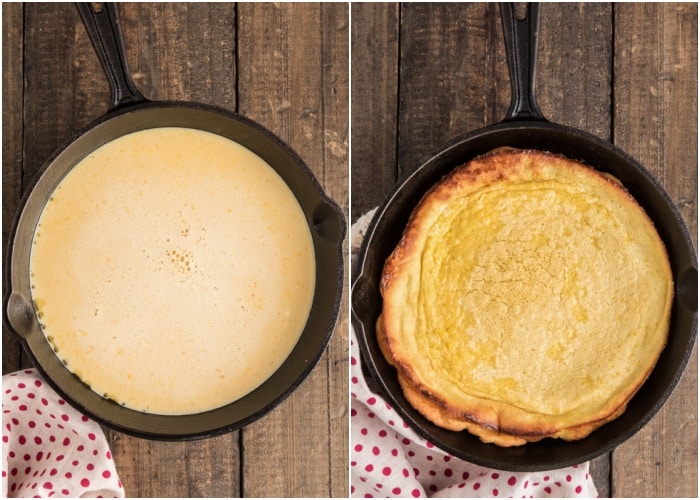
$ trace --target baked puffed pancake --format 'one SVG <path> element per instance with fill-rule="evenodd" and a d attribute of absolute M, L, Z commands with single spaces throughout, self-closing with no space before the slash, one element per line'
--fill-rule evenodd
<path fill-rule="evenodd" d="M 627 404 L 651 372 L 667 340 L 673 291 L 671 270 L 664 245 L 647 214 L 618 181 L 582 164 L 548 152 L 507 148 L 487 153 L 450 172 L 423 197 L 411 216 L 400 242 L 385 263 L 381 283 L 383 309 L 376 325 L 381 352 L 396 369 L 406 399 L 429 420 L 442 427 L 457 431 L 466 430 L 489 442 L 504 446 L 520 445 L 548 437 L 577 441 L 624 412 Z"/>

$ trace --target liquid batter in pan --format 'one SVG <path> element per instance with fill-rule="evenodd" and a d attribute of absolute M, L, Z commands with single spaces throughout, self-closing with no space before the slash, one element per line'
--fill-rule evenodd
<path fill-rule="evenodd" d="M 42 328 L 63 363 L 97 393 L 136 410 L 160 414 L 190 414 L 216 408 L 238 399 L 262 384 L 284 361 L 300 337 L 309 313 L 315 286 L 315 257 L 306 217 L 289 187 L 265 161 L 241 145 L 212 133 L 186 128 L 158 128 L 131 133 L 108 143 L 86 157 L 61 181 L 44 209 L 35 232 L 31 258 L 31 291 Z"/>

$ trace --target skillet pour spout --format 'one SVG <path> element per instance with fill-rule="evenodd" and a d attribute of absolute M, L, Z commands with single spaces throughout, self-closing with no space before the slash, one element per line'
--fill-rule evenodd
<path fill-rule="evenodd" d="M 3 302 L 3 323 L 17 336 L 36 367 L 57 392 L 79 410 L 106 425 L 120 431 L 148 439 L 171 440 L 199 439 L 232 431 L 259 419 L 285 400 L 308 376 L 323 354 L 335 327 L 343 293 L 344 264 L 343 243 L 346 232 L 346 221 L 340 206 L 327 195 L 313 173 L 297 153 L 281 139 L 260 124 L 237 113 L 201 103 L 149 101 L 139 92 L 131 79 L 126 63 L 117 6 L 111 3 L 99 4 L 78 3 L 77 7 L 109 82 L 111 99 L 107 113 L 78 133 L 46 161 L 23 198 L 9 238 Z M 309 315 L 300 337 L 280 367 L 256 389 L 234 402 L 209 411 L 186 415 L 161 415 L 133 410 L 95 393 L 64 366 L 43 334 L 32 297 L 29 279 L 30 253 L 35 229 L 44 207 L 61 180 L 85 157 L 102 146 L 127 134 L 162 127 L 182 127 L 212 133 L 244 146 L 270 165 L 297 199 L 311 236 L 315 258 L 316 281 Z"/>
<path fill-rule="evenodd" d="M 417 433 L 440 448 L 460 458 L 486 467 L 517 471 L 542 471 L 578 464 L 594 458 L 618 446 L 639 431 L 663 406 L 681 378 L 693 351 L 697 334 L 697 257 L 689 232 L 678 209 L 657 179 L 637 161 L 618 147 L 587 132 L 545 120 L 537 104 L 534 89 L 539 21 L 539 4 L 529 4 L 523 17 L 518 18 L 514 4 L 506 3 L 500 5 L 511 83 L 511 106 L 501 122 L 461 135 L 438 149 L 398 182 L 377 210 L 367 229 L 353 274 L 351 297 L 351 317 L 366 370 L 376 382 L 387 401 Z M 649 377 L 629 403 L 624 414 L 579 441 L 545 440 L 516 447 L 504 448 L 484 443 L 467 432 L 453 432 L 434 425 L 408 403 L 398 382 L 396 370 L 385 359 L 377 342 L 376 322 L 382 311 L 382 298 L 379 291 L 384 263 L 399 242 L 413 210 L 424 195 L 445 175 L 473 158 L 502 147 L 548 151 L 583 163 L 617 178 L 642 207 L 653 222 L 667 250 L 675 286 L 668 341 Z"/>

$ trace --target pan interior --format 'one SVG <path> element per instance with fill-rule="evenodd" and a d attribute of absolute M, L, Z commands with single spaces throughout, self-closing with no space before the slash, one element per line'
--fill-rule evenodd
<path fill-rule="evenodd" d="M 32 295 L 45 335 L 62 361 L 93 390 L 133 409 L 160 414 L 188 414 L 206 411 L 234 401 L 256 388 L 280 366 L 296 343 L 307 320 L 313 297 L 315 274 L 313 241 L 303 212 L 292 192 L 273 169 L 249 149 L 212 133 L 192 129 L 166 127 L 130 133 L 99 147 L 71 169 L 49 198 L 35 231 L 30 267 Z"/>

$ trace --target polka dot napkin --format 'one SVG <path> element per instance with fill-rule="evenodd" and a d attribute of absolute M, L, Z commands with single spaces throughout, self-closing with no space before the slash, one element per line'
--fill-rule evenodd
<path fill-rule="evenodd" d="M 351 454 L 350 458 L 351 476 L 351 496 L 356 498 L 365 497 L 588 497 L 597 497 L 597 491 L 590 475 L 588 463 L 553 471 L 533 473 L 514 473 L 486 468 L 463 461 L 439 449 L 413 432 L 397 413 L 367 384 L 361 367 L 360 354 L 354 331 L 351 330 Z M 370 212 L 358 220 L 352 227 L 352 244 L 353 264 L 367 226 L 374 212 Z"/>
<path fill-rule="evenodd" d="M 3 449 L 2 484 L 4 497 L 124 497 L 124 491 L 116 471 L 114 462 L 104 434 L 98 424 L 78 412 L 57 395 L 34 369 L 15 372 L 2 377 L 3 399 L 2 435 Z"/>

